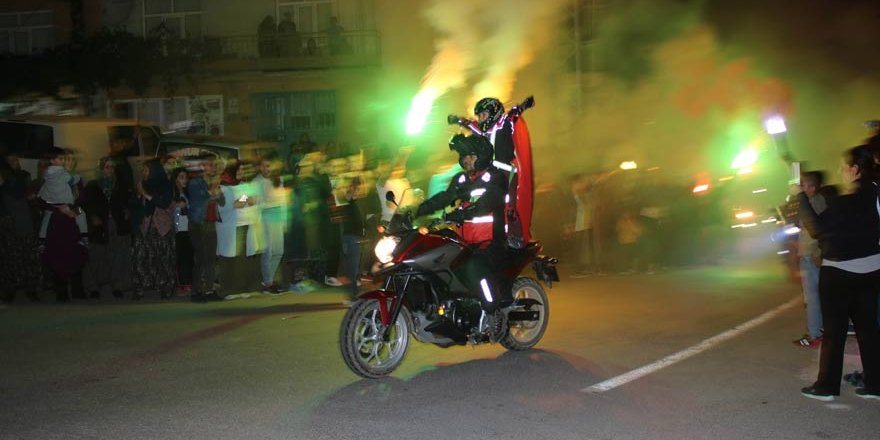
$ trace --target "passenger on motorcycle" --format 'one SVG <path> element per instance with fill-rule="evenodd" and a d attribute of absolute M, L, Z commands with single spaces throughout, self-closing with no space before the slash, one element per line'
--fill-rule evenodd
<path fill-rule="evenodd" d="M 449 142 L 450 149 L 459 153 L 459 163 L 464 171 L 454 176 L 446 190 L 435 195 L 421 204 L 417 211 L 417 216 L 426 215 L 461 201 L 454 210 L 444 215 L 446 219 L 461 225 L 461 237 L 464 242 L 473 245 L 477 257 L 475 266 L 468 268 L 467 277 L 476 292 L 480 292 L 484 308 L 489 311 L 510 301 L 510 281 L 496 275 L 506 259 L 507 247 L 505 224 L 505 199 L 508 187 L 507 178 L 499 169 L 492 165 L 493 149 L 487 138 L 478 135 L 468 136 L 456 133 Z"/>
<path fill-rule="evenodd" d="M 511 248 L 522 248 L 531 241 L 530 225 L 533 206 L 533 183 L 530 139 L 527 126 L 521 112 L 534 106 L 534 98 L 530 96 L 520 104 L 506 112 L 500 100 L 491 97 L 483 98 L 476 103 L 474 110 L 477 120 L 472 120 L 449 114 L 447 120 L 449 124 L 457 124 L 489 140 L 494 150 L 495 166 L 501 169 L 508 181 L 507 194 L 507 240 Z"/>

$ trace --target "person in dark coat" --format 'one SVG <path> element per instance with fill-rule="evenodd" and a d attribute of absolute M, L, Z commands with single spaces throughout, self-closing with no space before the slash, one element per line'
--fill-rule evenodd
<path fill-rule="evenodd" d="M 819 372 L 815 383 L 800 390 L 805 397 L 831 402 L 840 392 L 845 343 L 850 319 L 854 326 L 864 373 L 864 387 L 855 388 L 856 397 L 880 399 L 880 335 L 877 305 L 880 292 L 880 208 L 878 204 L 877 180 L 879 176 L 873 152 L 869 145 L 860 145 L 847 151 L 844 155 L 841 171 L 844 183 L 850 186 L 849 192 L 829 201 L 825 210 L 818 214 L 803 191 L 798 196 L 800 217 L 810 236 L 818 240 L 822 258 L 819 277 L 819 293 L 824 331 L 819 362 Z"/>
<path fill-rule="evenodd" d="M 0 279 L 5 287 L 0 295 L 4 302 L 12 302 L 17 294 L 22 290 L 31 301 L 38 301 L 40 270 L 33 216 L 29 205 L 31 178 L 30 173 L 22 169 L 19 159 L 15 154 L 5 156 L 0 164 L 0 237 L 3 250 L 0 254 L 0 264 L 3 275 Z"/>
<path fill-rule="evenodd" d="M 81 206 L 85 209 L 89 231 L 89 252 L 90 258 L 84 273 L 85 287 L 92 298 L 99 298 L 103 290 L 111 290 L 114 297 L 121 298 L 124 291 L 128 289 L 131 276 L 131 236 L 130 201 L 133 191 L 130 177 L 119 177 L 127 171 L 127 167 L 117 167 L 116 161 L 110 157 L 105 157 L 100 160 L 98 178 L 88 183 L 81 194 Z"/>

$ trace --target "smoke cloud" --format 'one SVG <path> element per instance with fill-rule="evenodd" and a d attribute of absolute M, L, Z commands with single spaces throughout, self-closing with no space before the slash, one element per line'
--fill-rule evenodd
<path fill-rule="evenodd" d="M 465 87 L 473 83 L 470 99 L 471 103 L 485 96 L 493 96 L 505 101 L 510 98 L 519 71 L 534 61 L 536 53 L 548 44 L 556 35 L 555 28 L 564 7 L 571 2 L 564 0 L 506 0 L 502 2 L 481 0 L 432 0 L 425 12 L 426 19 L 436 30 L 438 35 L 435 43 L 436 53 L 422 80 L 422 90 L 432 90 L 436 96 L 441 96 L 453 89 Z"/>

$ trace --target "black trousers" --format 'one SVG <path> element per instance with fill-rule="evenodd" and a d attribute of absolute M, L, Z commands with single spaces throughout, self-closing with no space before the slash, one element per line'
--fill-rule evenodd
<path fill-rule="evenodd" d="M 880 391 L 880 326 L 878 326 L 878 295 L 880 291 L 880 271 L 864 274 L 854 273 L 823 265 L 820 270 L 819 283 L 819 292 L 823 319 L 824 333 L 820 356 L 818 377 L 815 386 L 833 394 L 839 394 L 842 374 L 844 352 L 849 320 L 854 324 L 863 368 L 866 388 L 876 393 Z"/>
<path fill-rule="evenodd" d="M 210 223 L 198 224 L 190 223 L 190 229 L 189 234 L 192 245 L 193 251 L 194 266 L 193 271 L 192 290 L 196 293 L 205 293 L 213 290 L 213 285 L 216 278 L 216 272 L 215 267 L 217 251 L 217 241 L 215 223 Z"/>
<path fill-rule="evenodd" d="M 260 262 L 261 254 L 247 256 L 247 235 L 249 226 L 238 226 L 235 231 L 236 251 L 236 257 L 218 257 L 220 276 L 220 287 L 218 295 L 222 297 L 248 292 L 259 291 L 261 276 Z"/>
<path fill-rule="evenodd" d="M 82 269 L 72 274 L 68 280 L 55 275 L 53 277 L 53 289 L 56 294 L 57 301 L 62 302 L 69 300 L 70 297 L 81 299 L 86 298 L 83 286 Z"/>
<path fill-rule="evenodd" d="M 177 260 L 177 284 L 183 286 L 192 285 L 194 265 L 194 259 L 192 242 L 188 232 L 184 231 L 175 233 Z"/>

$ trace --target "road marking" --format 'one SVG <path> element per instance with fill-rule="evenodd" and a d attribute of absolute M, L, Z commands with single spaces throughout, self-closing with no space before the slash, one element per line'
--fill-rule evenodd
<path fill-rule="evenodd" d="M 690 347 L 652 363 L 580 390 L 585 393 L 602 393 L 613 389 L 701 353 L 723 342 L 733 338 L 770 320 L 790 308 L 803 303 L 802 297 L 797 297 L 749 321 L 739 325 Z"/>

